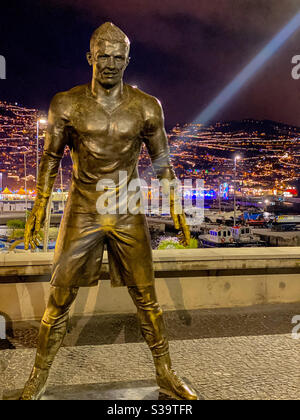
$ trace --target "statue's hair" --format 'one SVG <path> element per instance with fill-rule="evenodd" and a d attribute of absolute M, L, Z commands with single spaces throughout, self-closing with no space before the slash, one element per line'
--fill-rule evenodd
<path fill-rule="evenodd" d="M 110 22 L 106 22 L 96 29 L 92 35 L 90 42 L 90 50 L 92 51 L 96 43 L 97 43 L 101 40 L 105 40 L 105 41 L 125 43 L 127 47 L 128 51 L 129 51 L 130 46 L 130 42 L 128 38 L 125 33 L 112 23 Z"/>

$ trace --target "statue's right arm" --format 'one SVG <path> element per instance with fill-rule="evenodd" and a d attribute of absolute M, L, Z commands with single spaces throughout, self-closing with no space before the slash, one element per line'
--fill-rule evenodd
<path fill-rule="evenodd" d="M 38 234 L 44 222 L 46 213 L 46 209 L 59 168 L 60 162 L 63 156 L 65 147 L 68 143 L 67 126 L 69 122 L 69 99 L 66 93 L 57 93 L 51 102 L 48 117 L 48 122 L 45 140 L 44 150 L 39 169 L 39 175 L 36 188 L 37 194 L 33 209 L 26 224 L 24 240 L 25 249 L 29 249 L 29 243 L 33 249 L 38 243 Z"/>

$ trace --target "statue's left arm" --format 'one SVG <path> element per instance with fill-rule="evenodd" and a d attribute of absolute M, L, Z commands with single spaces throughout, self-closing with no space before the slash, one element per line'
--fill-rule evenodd
<path fill-rule="evenodd" d="M 182 209 L 180 212 L 176 211 L 176 189 L 174 186 L 176 183 L 176 175 L 170 160 L 170 153 L 168 144 L 168 140 L 164 125 L 164 117 L 162 108 L 158 100 L 151 98 L 151 103 L 145 107 L 145 124 L 143 137 L 152 162 L 153 167 L 157 177 L 163 185 L 167 181 L 173 185 L 169 191 L 170 193 L 170 212 L 173 219 L 175 228 L 182 230 L 181 242 L 186 245 L 188 245 L 190 241 L 190 233 L 189 228 L 186 222 L 184 211 Z"/>

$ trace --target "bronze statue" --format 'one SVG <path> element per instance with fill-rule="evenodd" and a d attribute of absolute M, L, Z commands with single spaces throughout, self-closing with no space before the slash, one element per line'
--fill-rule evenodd
<path fill-rule="evenodd" d="M 47 205 L 65 148 L 68 144 L 71 151 L 73 166 L 72 183 L 55 250 L 49 302 L 41 323 L 34 367 L 22 395 L 23 400 L 39 399 L 44 392 L 49 370 L 66 334 L 68 313 L 80 287 L 94 286 L 98 284 L 104 246 L 107 245 L 112 286 L 126 285 L 136 306 L 143 336 L 152 353 L 156 369 L 157 382 L 161 392 L 177 399 L 198 399 L 195 391 L 179 378 L 171 366 L 168 343 L 162 316 L 162 311 L 157 301 L 154 285 L 152 254 L 149 233 L 145 216 L 138 211 L 140 204 L 136 203 L 137 211 L 128 214 L 123 207 L 130 199 L 130 192 L 121 200 L 122 190 L 133 179 L 138 179 L 137 163 L 142 143 L 146 144 L 158 179 L 175 180 L 175 174 L 169 161 L 169 151 L 162 110 L 158 100 L 136 88 L 123 83 L 123 74 L 129 62 L 130 39 L 112 23 L 105 23 L 93 33 L 87 58 L 89 64 L 93 69 L 92 82 L 55 95 L 50 105 L 46 138 L 37 187 L 38 194 L 25 230 L 25 249 L 38 245 L 38 234 L 44 222 Z M 98 181 L 110 179 L 117 185 L 112 189 L 120 199 L 116 212 L 99 213 L 99 199 L 107 190 L 101 192 L 97 187 Z M 188 244 L 190 236 L 184 213 L 178 214 L 174 211 L 174 190 L 171 196 L 170 209 L 176 228 L 182 230 L 181 240 Z M 128 174 L 125 178 L 120 178 L 120 172 Z"/>

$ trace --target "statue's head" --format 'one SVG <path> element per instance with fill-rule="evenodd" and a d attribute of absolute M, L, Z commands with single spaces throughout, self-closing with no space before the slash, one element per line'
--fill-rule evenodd
<path fill-rule="evenodd" d="M 109 89 L 117 84 L 122 80 L 124 72 L 129 62 L 129 58 L 130 42 L 127 36 L 116 26 L 112 23 L 106 22 L 93 32 L 90 42 L 90 52 L 87 53 L 87 58 L 88 62 L 93 68 L 93 78 L 105 87 Z"/>

